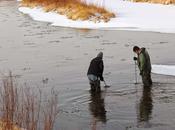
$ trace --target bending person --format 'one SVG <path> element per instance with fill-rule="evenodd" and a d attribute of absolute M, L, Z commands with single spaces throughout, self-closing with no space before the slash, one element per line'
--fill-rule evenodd
<path fill-rule="evenodd" d="M 100 84 L 100 80 L 103 81 L 104 81 L 103 76 L 104 65 L 103 64 L 103 54 L 101 51 L 95 58 L 91 60 L 89 68 L 87 73 L 87 77 L 88 77 L 91 88 L 91 91 L 96 92 L 97 92 L 101 91 Z"/>
<path fill-rule="evenodd" d="M 138 46 L 134 46 L 133 49 L 133 50 L 137 55 L 137 57 L 134 57 L 134 60 L 137 61 L 138 66 L 140 71 L 140 74 L 142 78 L 142 83 L 143 81 L 144 86 L 150 86 L 152 85 L 151 72 L 151 64 L 150 57 L 146 49 L 144 48 L 139 48 Z"/>

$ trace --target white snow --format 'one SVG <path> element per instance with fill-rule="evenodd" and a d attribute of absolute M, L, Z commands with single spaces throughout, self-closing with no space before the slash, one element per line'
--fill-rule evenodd
<path fill-rule="evenodd" d="M 173 5 L 149 4 L 151 3 L 136 3 L 127 1 L 117 0 L 105 0 L 104 7 L 115 13 L 117 17 L 112 19 L 107 23 L 99 22 L 101 23 L 95 23 L 91 21 L 73 21 L 68 19 L 64 16 L 59 15 L 53 12 L 46 13 L 40 8 L 36 8 L 32 9 L 24 7 L 20 7 L 19 10 L 20 11 L 26 14 L 29 14 L 34 20 L 48 22 L 55 26 L 71 27 L 76 28 L 87 28 L 91 29 L 120 30 L 127 30 L 146 31 L 150 31 L 168 33 L 175 33 L 175 6 Z M 91 0 L 89 0 L 89 3 L 92 3 Z"/>
<path fill-rule="evenodd" d="M 171 65 L 152 65 L 152 73 L 166 75 L 175 76 L 175 66 Z"/>

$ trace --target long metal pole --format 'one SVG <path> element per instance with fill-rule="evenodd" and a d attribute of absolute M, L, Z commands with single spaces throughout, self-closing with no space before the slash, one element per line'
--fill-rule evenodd
<path fill-rule="evenodd" d="M 135 84 L 137 84 L 137 67 L 136 69 L 137 65 L 136 67 L 137 64 L 135 60 L 135 82 L 136 80 Z"/>

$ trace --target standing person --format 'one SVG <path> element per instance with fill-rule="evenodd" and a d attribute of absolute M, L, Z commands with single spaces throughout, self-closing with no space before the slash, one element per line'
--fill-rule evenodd
<path fill-rule="evenodd" d="M 137 63 L 140 71 L 140 75 L 142 76 L 142 81 L 145 87 L 146 86 L 150 86 L 152 85 L 151 72 L 151 64 L 150 57 L 146 49 L 144 48 L 139 48 L 138 46 L 134 46 L 133 49 L 133 53 L 134 51 L 137 55 L 137 57 L 134 57 L 135 62 L 137 59 Z"/>
<path fill-rule="evenodd" d="M 103 76 L 104 65 L 103 64 L 103 54 L 101 51 L 97 56 L 97 57 L 91 60 L 89 68 L 87 74 L 87 76 L 89 80 L 89 82 L 91 86 L 91 91 L 93 92 L 97 92 L 101 91 L 100 86 L 100 80 L 103 81 L 104 81 Z"/>

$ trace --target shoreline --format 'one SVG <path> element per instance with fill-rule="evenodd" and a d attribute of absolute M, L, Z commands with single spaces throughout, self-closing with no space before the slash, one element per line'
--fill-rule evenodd
<path fill-rule="evenodd" d="M 114 12 L 117 12 L 117 16 L 116 18 L 112 18 L 108 23 L 103 22 L 97 23 L 95 23 L 91 21 L 75 21 L 68 19 L 64 16 L 56 14 L 57 13 L 51 12 L 46 13 L 40 8 L 36 8 L 32 9 L 25 7 L 19 7 L 19 11 L 25 14 L 27 14 L 33 19 L 37 21 L 46 22 L 50 23 L 53 26 L 68 27 L 73 28 L 86 29 L 90 29 L 111 30 L 122 30 L 141 31 L 145 31 L 165 33 L 175 33 L 175 20 L 172 20 L 172 16 L 174 16 L 175 10 L 175 6 L 168 5 L 164 5 L 145 3 L 134 3 L 126 1 L 121 1 L 119 0 L 119 2 L 117 6 L 117 2 L 113 1 L 116 6 L 114 9 L 112 5 L 106 3 L 106 8 L 111 9 L 113 13 Z M 170 11 L 172 12 L 167 16 L 166 15 L 166 11 L 167 13 Z M 145 14 L 145 18 L 141 18 L 143 14 Z M 127 10 L 121 6 L 126 6 Z M 143 7 L 143 11 L 137 11 L 142 9 Z"/>
<path fill-rule="evenodd" d="M 35 8 L 41 8 L 43 12 L 47 13 L 48 12 L 55 12 L 56 14 L 66 16 L 66 18 L 75 21 L 81 20 L 82 21 L 91 21 L 95 23 L 100 22 L 105 22 L 105 23 L 111 20 L 111 18 L 115 18 L 116 16 L 117 15 L 108 10 L 103 6 L 99 6 L 92 3 L 87 3 L 86 1 L 76 0 L 75 1 L 69 0 L 54 0 L 50 1 L 44 0 L 24 0 L 20 1 L 20 6 L 23 7 L 27 7 L 32 9 Z"/>

